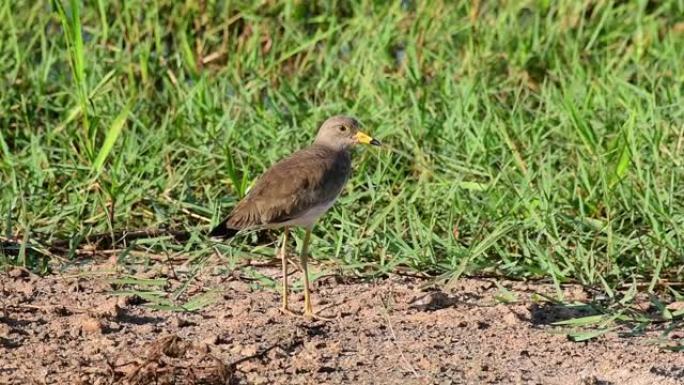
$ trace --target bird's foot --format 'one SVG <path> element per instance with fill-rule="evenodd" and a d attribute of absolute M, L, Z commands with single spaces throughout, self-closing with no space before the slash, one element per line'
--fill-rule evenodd
<path fill-rule="evenodd" d="M 298 313 L 285 307 L 280 307 L 279 310 L 284 314 L 290 316 L 296 317 L 300 317 L 304 318 L 308 320 L 312 320 L 329 322 L 335 320 L 335 318 L 330 318 L 319 315 L 315 313 L 311 312 Z"/>
<path fill-rule="evenodd" d="M 280 307 L 279 310 L 286 315 L 293 316 L 300 316 L 299 314 L 293 311 L 288 308 L 283 306 L 284 307 Z"/>

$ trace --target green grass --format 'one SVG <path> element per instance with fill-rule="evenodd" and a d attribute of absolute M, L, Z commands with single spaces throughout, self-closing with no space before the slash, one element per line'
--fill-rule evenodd
<path fill-rule="evenodd" d="M 316 6 L 293 1 L 277 2 L 220 1 L 194 2 L 89 2 L 3 1 L 0 16 L 0 70 L 3 90 L 0 94 L 0 234 L 5 237 L 45 242 L 84 234 L 147 227 L 205 228 L 227 213 L 251 182 L 272 162 L 311 141 L 318 125 L 329 115 L 344 113 L 359 117 L 368 131 L 388 145 L 384 149 L 367 148 L 356 150 L 354 175 L 340 200 L 315 230 L 313 255 L 353 271 L 383 273 L 401 265 L 454 278 L 464 274 L 492 273 L 524 278 L 547 277 L 558 283 L 574 280 L 610 291 L 631 279 L 650 283 L 648 290 L 659 288 L 663 279 L 678 281 L 684 276 L 684 18 L 684 1 L 511 1 L 498 5 L 484 0 L 476 13 L 469 2 L 449 3 L 355 1 Z M 197 236 L 184 246 L 157 239 L 146 247 L 185 255 L 199 264 L 215 252 Z M 33 268 L 46 265 L 42 258 L 24 250 L 0 255 L 0 264 L 21 264 Z M 252 246 L 234 242 L 219 249 L 231 257 L 250 252 Z M 260 247 L 255 251 L 268 256 L 273 247 Z M 124 252 L 118 259 L 123 263 L 132 256 Z"/>

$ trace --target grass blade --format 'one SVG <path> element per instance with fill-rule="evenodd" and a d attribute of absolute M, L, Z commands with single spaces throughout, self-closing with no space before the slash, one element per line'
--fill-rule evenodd
<path fill-rule="evenodd" d="M 567 335 L 570 340 L 574 342 L 580 342 L 585 341 L 599 337 L 605 334 L 617 329 L 619 327 L 614 327 L 610 328 L 607 328 L 589 331 L 585 331 L 568 333 Z"/>
<path fill-rule="evenodd" d="M 104 163 L 111 151 L 124 126 L 133 104 L 134 99 L 132 97 L 124 108 L 114 120 L 108 128 L 105 139 L 92 166 L 91 171 L 96 174 L 99 174 L 103 167 Z"/>

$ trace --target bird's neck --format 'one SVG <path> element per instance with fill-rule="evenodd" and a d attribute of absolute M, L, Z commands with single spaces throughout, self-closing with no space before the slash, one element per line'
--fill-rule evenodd
<path fill-rule="evenodd" d="M 322 138 L 317 138 L 314 142 L 311 147 L 314 148 L 318 148 L 322 150 L 335 152 L 336 153 L 342 153 L 349 154 L 349 147 L 338 143 L 331 143 Z"/>

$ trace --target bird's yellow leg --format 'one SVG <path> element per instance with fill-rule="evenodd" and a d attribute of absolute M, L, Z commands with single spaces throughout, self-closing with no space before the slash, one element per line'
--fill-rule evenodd
<path fill-rule="evenodd" d="M 307 228 L 302 249 L 301 256 L 300 254 L 302 268 L 304 279 L 304 316 L 308 318 L 323 321 L 332 321 L 332 319 L 316 315 L 313 311 L 311 300 L 310 288 L 308 270 L 308 250 L 310 242 L 311 232 L 312 228 Z"/>
<path fill-rule="evenodd" d="M 288 302 L 288 271 L 287 248 L 287 244 L 289 229 L 288 227 L 284 227 L 282 242 L 279 252 L 279 256 L 282 261 L 282 290 L 281 294 L 282 300 L 282 310 L 289 313 Z"/>
<path fill-rule="evenodd" d="M 310 292 L 308 270 L 307 261 L 308 263 L 308 249 L 310 240 L 311 232 L 311 228 L 307 228 L 301 253 L 300 255 L 302 268 L 304 279 L 304 315 L 307 317 L 314 317 L 311 301 Z"/>

